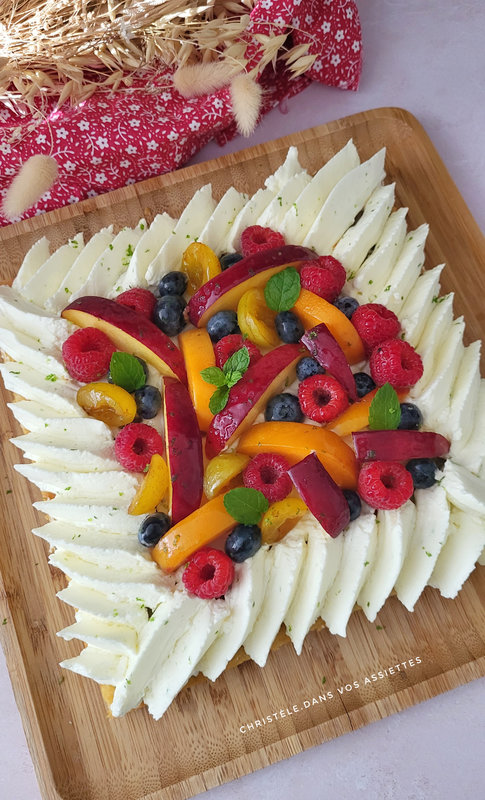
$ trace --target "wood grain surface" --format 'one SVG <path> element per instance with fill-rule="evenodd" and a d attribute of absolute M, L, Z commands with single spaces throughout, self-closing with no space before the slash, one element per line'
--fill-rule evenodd
<path fill-rule="evenodd" d="M 12 469 L 19 453 L 7 440 L 20 430 L 2 403 L 2 487 L 0 493 L 0 598 L 1 636 L 16 698 L 44 798 L 71 800 L 181 800 L 395 712 L 485 674 L 485 568 L 477 568 L 456 600 L 446 600 L 427 587 L 412 615 L 392 596 L 373 625 L 359 612 L 352 614 L 345 640 L 322 630 L 309 634 L 299 658 L 289 645 L 273 651 L 263 671 L 250 661 L 225 673 L 213 684 L 201 681 L 183 690 L 162 719 L 155 723 L 143 708 L 122 719 L 109 719 L 97 685 L 59 668 L 58 662 L 79 652 L 80 644 L 57 639 L 55 632 L 72 622 L 72 611 L 54 597 L 65 577 L 47 564 L 47 545 L 28 532 L 43 521 L 32 507 L 38 491 Z M 385 144 L 387 179 L 397 181 L 397 204 L 409 206 L 408 225 L 431 224 L 425 255 L 427 268 L 446 261 L 441 287 L 456 292 L 455 315 L 465 314 L 467 342 L 482 337 L 484 329 L 485 247 L 482 235 L 422 127 L 408 112 L 387 108 L 369 111 L 119 190 L 0 230 L 0 281 L 10 282 L 30 245 L 45 234 L 56 248 L 79 230 L 87 237 L 111 222 L 117 229 L 163 210 L 178 216 L 196 189 L 209 181 L 218 199 L 231 184 L 241 191 L 253 192 L 282 161 L 290 144 L 297 144 L 302 164 L 313 173 L 352 136 L 363 160 Z"/>

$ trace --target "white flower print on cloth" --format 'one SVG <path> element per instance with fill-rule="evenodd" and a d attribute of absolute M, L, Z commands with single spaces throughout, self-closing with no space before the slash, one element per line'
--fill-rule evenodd
<path fill-rule="evenodd" d="M 108 93 L 101 89 L 79 106 L 71 108 L 67 103 L 57 110 L 54 97 L 46 101 L 46 118 L 38 122 L 28 115 L 20 117 L 4 107 L 0 111 L 0 195 L 4 195 L 20 165 L 31 156 L 48 150 L 58 163 L 60 178 L 36 205 L 24 214 L 24 218 L 150 177 L 170 171 L 184 164 L 212 138 L 223 145 L 237 134 L 228 86 L 224 87 L 209 95 L 188 99 L 183 98 L 172 86 L 172 70 L 154 67 L 134 75 L 131 90 Z M 310 54 L 316 56 L 313 66 L 303 75 L 293 80 L 280 60 L 256 77 L 263 89 L 262 116 L 285 98 L 291 98 L 314 80 L 343 89 L 356 90 L 361 70 L 361 31 L 357 8 L 352 0 L 257 0 L 242 38 L 247 44 L 245 56 L 248 71 L 257 63 L 260 47 L 256 34 L 273 35 L 294 26 L 293 45 L 308 44 Z M 9 223 L 0 213 L 0 226 Z M 16 128 L 21 133 L 14 139 Z"/>

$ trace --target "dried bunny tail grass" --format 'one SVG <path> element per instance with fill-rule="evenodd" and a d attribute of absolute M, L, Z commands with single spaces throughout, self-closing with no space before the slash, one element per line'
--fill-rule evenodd
<path fill-rule="evenodd" d="M 3 210 L 8 220 L 19 216 L 37 202 L 43 194 L 51 188 L 58 175 L 58 165 L 53 157 L 45 155 L 34 155 L 23 164 L 8 190 L 3 202 Z"/>
<path fill-rule="evenodd" d="M 211 93 L 229 83 L 236 73 L 241 71 L 242 67 L 233 64 L 229 64 L 225 61 L 215 61 L 215 62 L 192 64 L 179 67 L 173 77 L 174 86 L 182 96 L 188 98 Z"/>
<path fill-rule="evenodd" d="M 255 128 L 260 114 L 262 97 L 262 91 L 261 86 L 254 81 L 250 76 L 245 74 L 235 76 L 231 83 L 231 95 L 233 112 L 239 133 L 244 136 L 250 136 L 253 132 Z"/>

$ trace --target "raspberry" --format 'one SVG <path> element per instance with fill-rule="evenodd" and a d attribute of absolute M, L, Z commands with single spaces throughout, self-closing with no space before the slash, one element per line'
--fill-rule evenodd
<path fill-rule="evenodd" d="M 345 269 L 339 261 L 331 256 L 322 256 L 315 260 L 307 263 L 301 269 L 300 274 L 301 286 L 328 301 L 332 303 L 339 295 L 346 281 L 346 273 Z"/>
<path fill-rule="evenodd" d="M 364 464 L 360 471 L 358 481 L 358 491 L 363 500 L 374 508 L 389 510 L 398 508 L 410 499 L 414 491 L 413 480 L 411 475 L 401 463 L 390 461 L 377 461 Z"/>
<path fill-rule="evenodd" d="M 218 598 L 224 595 L 234 580 L 235 571 L 233 561 L 224 552 L 211 548 L 205 547 L 196 552 L 187 564 L 182 576 L 183 583 L 187 591 L 203 599 L 209 599 Z"/>
<path fill-rule="evenodd" d="M 152 456 L 156 453 L 164 456 L 164 443 L 160 434 L 152 427 L 146 424 L 140 423 L 129 423 L 119 432 L 115 440 L 115 453 L 118 460 L 125 469 L 135 472 L 144 472 L 146 467 L 150 464 Z"/>
<path fill-rule="evenodd" d="M 152 292 L 147 289 L 139 288 L 133 288 L 122 293 L 116 298 L 116 302 L 134 310 L 150 319 L 152 318 L 153 311 L 156 303 L 156 299 Z"/>
<path fill-rule="evenodd" d="M 261 453 L 254 457 L 244 471 L 243 476 L 243 482 L 246 487 L 255 489 L 261 491 L 270 503 L 282 500 L 287 497 L 292 488 L 292 482 L 287 472 L 290 465 L 284 457 L 275 454 L 267 453 Z"/>
<path fill-rule="evenodd" d="M 334 419 L 348 407 L 348 396 L 341 384 L 333 376 L 317 374 L 306 379 L 299 384 L 298 393 L 299 402 L 303 413 L 313 421 L 327 423 Z"/>
<path fill-rule="evenodd" d="M 389 339 L 376 347 L 372 351 L 369 364 L 372 377 L 377 386 L 381 386 L 388 382 L 396 389 L 403 389 L 408 388 L 416 384 L 423 374 L 423 366 L 421 358 L 410 344 L 399 339 Z"/>
<path fill-rule="evenodd" d="M 111 358 L 116 349 L 113 343 L 105 333 L 93 327 L 86 327 L 76 331 L 62 344 L 62 355 L 68 371 L 72 378 L 80 382 L 89 383 L 97 380 L 108 372 Z"/>
<path fill-rule="evenodd" d="M 270 228 L 266 228 L 255 225 L 247 228 L 241 233 L 241 249 L 244 257 L 248 256 L 261 251 L 280 247 L 285 245 L 285 240 L 281 233 L 274 231 Z"/>
<path fill-rule="evenodd" d="M 374 347 L 380 344 L 384 341 L 396 337 L 401 328 L 398 317 L 393 312 L 382 305 L 377 303 L 363 304 L 355 310 L 352 316 L 352 323 L 357 330 L 363 342 L 367 355 L 371 352 Z"/>
<path fill-rule="evenodd" d="M 248 339 L 244 339 L 242 335 L 238 334 L 232 334 L 224 337 L 215 344 L 214 348 L 217 366 L 222 369 L 228 358 L 243 347 L 247 348 L 249 353 L 251 365 L 257 362 L 261 357 L 261 353 L 254 343 Z"/>

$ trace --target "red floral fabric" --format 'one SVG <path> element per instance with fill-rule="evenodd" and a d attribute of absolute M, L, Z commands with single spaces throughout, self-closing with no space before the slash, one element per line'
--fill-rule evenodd
<path fill-rule="evenodd" d="M 59 166 L 59 177 L 55 184 L 23 217 L 31 216 L 178 168 L 214 137 L 222 144 L 231 139 L 237 132 L 232 112 L 229 87 L 224 87 L 213 94 L 186 100 L 173 88 L 170 70 L 148 70 L 135 79 L 132 89 L 108 94 L 99 90 L 79 106 L 55 108 L 55 100 L 51 100 L 44 120 L 32 129 L 32 117 L 20 117 L 6 107 L 0 109 L 0 196 L 4 196 L 19 167 L 32 155 L 41 153 L 54 156 Z M 270 64 L 257 78 L 264 87 L 262 114 L 303 89 L 313 80 L 344 89 L 357 90 L 361 69 L 361 31 L 357 9 L 353 0 L 260 0 L 253 9 L 245 36 L 248 42 L 246 55 L 250 66 L 257 62 L 259 45 L 255 34 L 277 35 L 293 28 L 293 44 L 309 43 L 309 53 L 318 55 L 312 67 L 301 77 L 294 79 L 279 61 L 275 72 Z M 21 139 L 12 139 L 12 132 L 20 126 L 22 133 Z M 10 222 L 0 213 L 0 226 Z"/>

